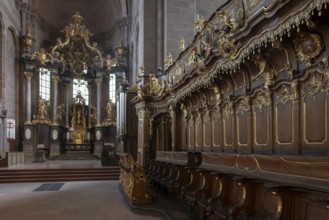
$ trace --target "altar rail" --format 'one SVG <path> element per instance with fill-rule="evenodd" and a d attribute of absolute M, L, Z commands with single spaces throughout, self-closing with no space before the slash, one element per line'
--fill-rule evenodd
<path fill-rule="evenodd" d="M 147 202 L 150 202 L 152 198 L 147 192 L 146 189 L 148 183 L 148 179 L 144 171 L 144 168 L 136 164 L 135 159 L 129 154 L 125 154 L 119 153 L 117 154 L 120 158 L 120 168 L 121 168 L 119 180 L 122 191 L 131 204 L 135 204 Z"/>
<path fill-rule="evenodd" d="M 213 153 L 195 153 L 202 156 L 200 163 L 194 166 L 189 166 L 187 158 L 192 153 L 186 152 L 158 152 L 157 157 L 150 165 L 147 172 L 153 184 L 159 185 L 176 194 L 178 198 L 184 200 L 192 207 L 198 208 L 204 216 L 215 216 L 221 219 L 233 219 L 245 216 L 254 219 L 329 219 L 329 178 L 328 173 L 329 159 L 325 157 L 268 156 Z M 177 158 L 177 154 L 183 163 L 168 159 L 163 158 Z"/>
<path fill-rule="evenodd" d="M 0 152 L 0 167 L 9 167 L 24 164 L 24 152 Z"/>

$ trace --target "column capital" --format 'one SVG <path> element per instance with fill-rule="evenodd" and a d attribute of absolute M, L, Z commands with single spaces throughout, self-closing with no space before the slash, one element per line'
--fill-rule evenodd
<path fill-rule="evenodd" d="M 96 85 L 100 85 L 102 83 L 102 79 L 95 79 L 95 81 Z"/>
<path fill-rule="evenodd" d="M 52 78 L 53 82 L 58 83 L 59 79 L 60 80 L 59 76 L 54 75 L 50 78 Z"/>
<path fill-rule="evenodd" d="M 26 79 L 31 79 L 33 76 L 33 72 L 30 72 L 24 71 L 24 76 L 25 74 Z"/>

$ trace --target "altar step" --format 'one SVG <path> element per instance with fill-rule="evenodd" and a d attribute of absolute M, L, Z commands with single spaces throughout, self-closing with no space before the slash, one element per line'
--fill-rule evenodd
<path fill-rule="evenodd" d="M 92 154 L 91 155 L 89 151 L 66 151 L 65 154 L 62 154 L 58 156 L 57 160 L 99 160 L 99 158 Z"/>
<path fill-rule="evenodd" d="M 31 182 L 45 182 L 68 181 L 84 181 L 107 180 L 118 180 L 119 178 L 120 170 L 119 166 L 111 166 L 113 167 L 99 168 L 95 168 L 61 169 L 18 169 L 0 170 L 0 183 L 8 183 Z"/>

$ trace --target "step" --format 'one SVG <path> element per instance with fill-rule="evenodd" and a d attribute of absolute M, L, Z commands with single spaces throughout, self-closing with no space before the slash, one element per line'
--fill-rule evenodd
<path fill-rule="evenodd" d="M 113 167 L 101 168 L 92 168 L 58 169 L 16 169 L 10 170 L 0 169 L 0 183 L 26 182 L 33 182 L 56 181 L 76 181 L 99 180 L 118 180 L 120 173 L 120 169 L 117 165 Z"/>

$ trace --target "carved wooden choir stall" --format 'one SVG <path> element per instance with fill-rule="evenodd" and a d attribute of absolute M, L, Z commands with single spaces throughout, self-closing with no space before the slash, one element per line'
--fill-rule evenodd
<path fill-rule="evenodd" d="M 140 74 L 138 91 L 138 95 L 134 100 L 138 117 L 138 146 L 137 163 L 144 166 L 151 183 L 165 187 L 192 207 L 199 209 L 203 216 L 214 216 L 219 219 L 235 219 L 241 217 L 253 219 L 329 219 L 329 144 L 328 140 L 329 128 L 329 57 L 329 12 L 327 0 L 287 0 L 277 1 L 271 0 L 245 1 L 228 1 L 215 12 L 208 21 L 198 15 L 195 24 L 197 33 L 192 43 L 186 47 L 181 43 L 182 52 L 174 62 L 170 53 L 165 62 L 166 70 L 164 79 L 157 78 L 153 75 Z"/>

